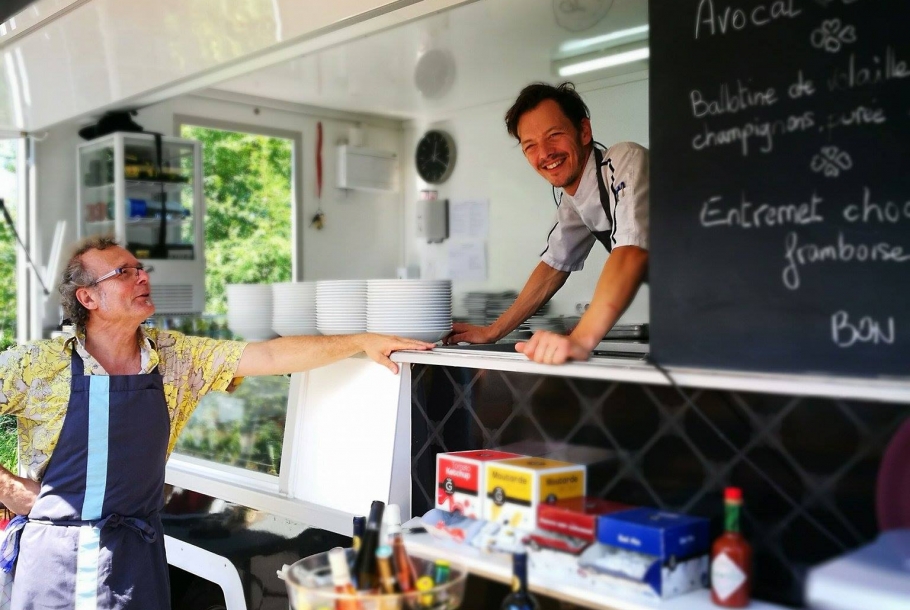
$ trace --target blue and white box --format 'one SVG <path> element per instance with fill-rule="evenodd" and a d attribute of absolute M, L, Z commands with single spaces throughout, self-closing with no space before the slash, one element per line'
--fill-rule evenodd
<path fill-rule="evenodd" d="M 606 590 L 633 589 L 649 598 L 664 599 L 707 586 L 710 542 L 709 521 L 703 518 L 683 515 L 647 508 L 640 508 L 601 516 L 598 521 L 598 543 L 588 548 L 579 559 L 579 564 L 588 575 L 592 586 Z"/>

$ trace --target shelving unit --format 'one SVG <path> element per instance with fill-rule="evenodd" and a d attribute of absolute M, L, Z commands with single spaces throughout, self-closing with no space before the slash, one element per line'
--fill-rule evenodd
<path fill-rule="evenodd" d="M 157 139 L 151 134 L 135 133 L 114 133 L 79 145 L 77 149 L 78 225 L 79 236 L 107 235 L 114 238 L 148 266 L 154 266 L 157 273 L 153 297 L 158 314 L 184 314 L 201 312 L 204 305 L 204 202 L 202 193 L 201 146 L 197 141 L 167 137 Z"/>
<path fill-rule="evenodd" d="M 529 571 L 529 586 L 532 592 L 549 597 L 563 600 L 597 610 L 716 610 L 717 606 L 712 603 L 707 588 L 662 601 L 651 600 L 624 593 L 620 590 L 609 594 L 562 582 L 557 577 L 536 571 L 532 567 Z M 463 565 L 470 573 L 499 582 L 510 583 L 512 574 L 511 557 L 503 553 L 485 553 L 474 547 L 436 538 L 426 533 L 405 534 L 405 542 L 409 554 L 426 559 L 442 559 Z M 749 610 L 784 610 L 785 607 L 755 600 L 749 606 Z M 404 528 L 419 526 L 419 518 L 404 524 Z"/>

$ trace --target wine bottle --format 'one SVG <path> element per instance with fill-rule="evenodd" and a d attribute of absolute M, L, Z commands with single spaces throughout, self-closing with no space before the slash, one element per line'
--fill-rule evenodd
<path fill-rule="evenodd" d="M 527 567 L 528 556 L 526 552 L 521 551 L 513 554 L 513 568 L 512 591 L 503 601 L 500 606 L 500 610 L 539 610 L 539 604 L 534 595 L 528 590 Z"/>
<path fill-rule="evenodd" d="M 362 591 L 372 590 L 378 588 L 378 576 L 375 551 L 379 545 L 380 528 L 385 504 L 380 501 L 373 501 L 361 543 L 355 563 L 354 570 L 357 588 Z"/>
<path fill-rule="evenodd" d="M 725 531 L 713 544 L 711 558 L 711 597 L 714 604 L 722 607 L 733 608 L 741 608 L 749 605 L 752 576 L 752 548 L 740 532 L 739 520 L 742 503 L 742 492 L 740 488 L 728 487 L 724 492 L 725 514 Z"/>
<path fill-rule="evenodd" d="M 365 527 L 366 520 L 365 516 L 353 516 L 353 524 L 352 547 L 355 553 L 359 551 Z"/>

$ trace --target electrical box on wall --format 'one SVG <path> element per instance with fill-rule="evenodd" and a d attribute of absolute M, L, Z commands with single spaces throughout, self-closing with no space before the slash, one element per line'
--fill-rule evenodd
<path fill-rule="evenodd" d="M 425 239 L 429 243 L 440 243 L 448 238 L 449 233 L 448 228 L 448 200 L 437 200 L 419 200 L 417 203 L 417 237 Z"/>
<path fill-rule="evenodd" d="M 386 192 L 393 192 L 397 190 L 397 155 L 392 152 L 376 149 L 346 145 L 340 145 L 337 151 L 337 188 L 346 189 Z"/>

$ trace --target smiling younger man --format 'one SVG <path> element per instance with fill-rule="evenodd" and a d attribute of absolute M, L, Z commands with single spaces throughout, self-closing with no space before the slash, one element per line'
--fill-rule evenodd
<path fill-rule="evenodd" d="M 230 390 L 244 376 L 282 374 L 312 369 L 361 352 L 397 373 L 397 369 L 387 356 L 396 349 L 429 349 L 431 344 L 375 334 L 286 337 L 252 343 L 187 336 L 177 332 L 142 326 L 155 311 L 148 271 L 130 252 L 106 238 L 94 238 L 78 248 L 66 267 L 60 289 L 64 308 L 77 328 L 74 336 L 20 345 L 0 354 L 0 413 L 18 416 L 20 465 L 27 475 L 21 478 L 0 467 L 0 501 L 19 515 L 9 526 L 21 538 L 16 559 L 13 543 L 5 545 L 0 566 L 17 561 L 11 606 L 15 610 L 46 608 L 91 608 L 97 610 L 165 610 L 170 607 L 167 563 L 159 513 L 163 506 L 165 465 L 179 434 L 202 397 L 212 391 Z"/>
<path fill-rule="evenodd" d="M 649 176 L 648 151 L 640 145 L 628 142 L 618 143 L 604 150 L 594 143 L 589 110 L 570 82 L 555 87 L 541 82 L 524 87 L 505 117 L 508 133 L 517 139 L 526 158 L 533 168 L 552 185 L 557 205 L 557 220 L 550 232 L 541 259 L 514 303 L 492 325 L 484 327 L 456 323 L 447 342 L 491 343 L 500 339 L 516 328 L 552 297 L 564 284 L 571 272 L 581 270 L 594 242 L 600 242 L 609 254 L 598 281 L 589 307 L 574 330 L 567 336 L 540 330 L 527 343 L 518 343 L 516 349 L 533 361 L 552 364 L 586 359 L 632 301 L 648 270 Z"/>

